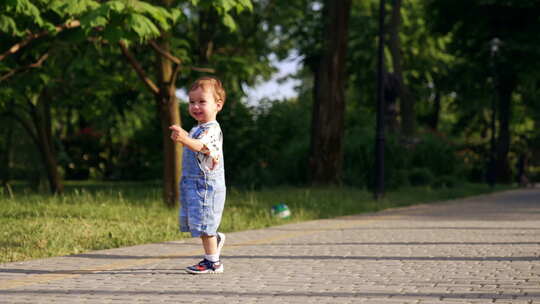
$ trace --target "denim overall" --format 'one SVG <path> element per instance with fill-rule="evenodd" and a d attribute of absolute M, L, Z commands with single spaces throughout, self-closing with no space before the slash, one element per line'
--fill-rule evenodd
<path fill-rule="evenodd" d="M 219 162 L 216 167 L 211 170 L 204 169 L 197 158 L 197 153 L 185 147 L 183 149 L 182 176 L 180 184 L 180 199 L 181 205 L 179 215 L 180 231 L 185 232 L 191 232 L 192 237 L 198 237 L 202 235 L 216 235 L 221 219 L 225 201 L 226 192 L 224 172 L 224 164 L 223 155 L 220 155 Z M 204 129 L 204 127 L 218 122 L 214 121 L 195 127 L 197 128 L 191 137 L 196 139 Z"/>

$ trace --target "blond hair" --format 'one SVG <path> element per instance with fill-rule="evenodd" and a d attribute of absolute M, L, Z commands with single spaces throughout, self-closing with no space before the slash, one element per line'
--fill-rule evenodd
<path fill-rule="evenodd" d="M 218 102 L 221 101 L 224 105 L 226 98 L 226 93 L 222 85 L 222 83 L 217 77 L 209 76 L 203 76 L 194 81 L 189 91 L 191 92 L 200 88 L 204 90 L 212 89 L 215 100 Z"/>

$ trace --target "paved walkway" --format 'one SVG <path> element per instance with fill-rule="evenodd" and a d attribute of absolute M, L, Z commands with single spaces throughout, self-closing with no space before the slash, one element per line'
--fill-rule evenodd
<path fill-rule="evenodd" d="M 512 191 L 461 200 L 389 210 L 374 214 L 315 221 L 229 234 L 223 253 L 226 273 L 218 275 L 195 276 L 184 273 L 182 267 L 199 261 L 200 247 L 197 239 L 91 252 L 84 254 L 0 265 L 0 303 L 274 303 L 540 303 L 540 188 Z"/>

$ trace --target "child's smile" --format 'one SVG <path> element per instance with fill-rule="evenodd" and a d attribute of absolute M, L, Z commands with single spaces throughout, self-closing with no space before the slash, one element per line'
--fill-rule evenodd
<path fill-rule="evenodd" d="M 189 93 L 189 111 L 190 115 L 200 123 L 204 123 L 215 120 L 217 114 L 222 107 L 222 103 L 217 101 L 214 96 L 213 92 L 209 90 L 204 90 L 203 88 L 199 88 Z"/>

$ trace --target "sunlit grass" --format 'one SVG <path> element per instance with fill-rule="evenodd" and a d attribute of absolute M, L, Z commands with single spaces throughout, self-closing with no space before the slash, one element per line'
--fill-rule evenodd
<path fill-rule="evenodd" d="M 6 193 L 0 193 L 0 262 L 7 262 L 80 253 L 85 251 L 126 246 L 152 242 L 160 242 L 181 239 L 190 235 L 178 232 L 177 209 L 166 208 L 161 201 L 161 191 L 159 183 L 67 183 L 66 194 L 59 196 L 31 193 L 22 184 L 14 187 L 14 197 L 10 198 Z M 301 221 L 382 210 L 386 208 L 444 200 L 489 192 L 490 188 L 484 185 L 472 184 L 464 184 L 451 189 L 407 188 L 388 193 L 384 199 L 379 201 L 373 200 L 372 194 L 365 190 L 352 188 L 281 188 L 250 191 L 228 190 L 226 207 L 220 230 L 226 232 L 267 227 L 284 223 Z M 279 219 L 271 215 L 270 210 L 273 205 L 281 202 L 286 203 L 292 211 L 292 217 L 288 219 Z"/>

